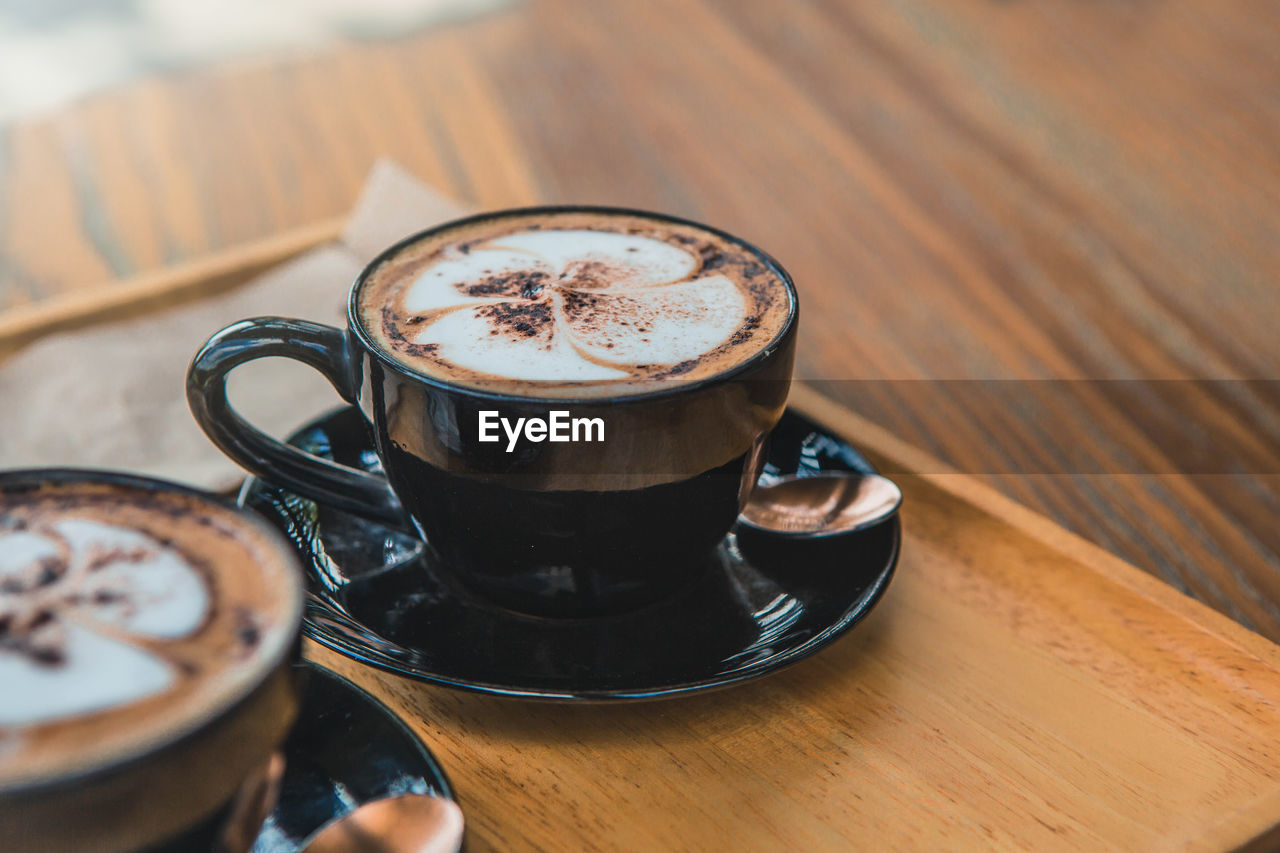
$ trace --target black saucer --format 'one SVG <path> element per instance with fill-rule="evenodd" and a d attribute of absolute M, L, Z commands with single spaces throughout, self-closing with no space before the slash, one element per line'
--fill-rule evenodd
<path fill-rule="evenodd" d="M 241 504 L 261 511 L 294 542 L 308 571 L 309 599 L 304 631 L 310 637 L 361 662 L 419 680 L 482 693 L 563 700 L 639 699 L 666 696 L 731 684 L 773 672 L 828 645 L 864 617 L 885 591 L 898 557 L 901 527 L 896 517 L 875 528 L 827 540 L 786 541 L 738 527 L 725 538 L 707 571 L 665 600 L 622 616 L 557 621 L 521 615 L 480 600 L 434 572 L 415 536 L 338 512 L 251 478 L 240 492 Z M 851 446 L 800 415 L 788 411 L 774 433 L 763 482 L 798 471 L 873 470 Z M 290 442 L 319 455 L 373 471 L 380 467 L 360 412 L 345 408 L 320 419 L 293 436 Z"/>
<path fill-rule="evenodd" d="M 261 830 L 251 853 L 296 853 L 306 838 L 328 822 L 367 802 L 408 793 L 427 794 L 454 799 L 447 777 L 428 749 L 393 713 L 362 690 L 325 668 L 305 663 L 309 672 L 299 719 L 285 745 L 286 768 L 278 803 Z"/>

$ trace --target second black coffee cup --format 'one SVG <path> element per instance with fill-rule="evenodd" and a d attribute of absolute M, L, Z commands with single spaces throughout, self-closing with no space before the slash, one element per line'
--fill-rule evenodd
<path fill-rule="evenodd" d="M 350 294 L 347 330 L 276 317 L 245 320 L 216 333 L 195 357 L 188 374 L 188 399 L 198 423 L 228 456 L 269 482 L 330 506 L 387 523 L 413 525 L 457 582 L 499 605 L 539 616 L 580 617 L 625 611 L 661 597 L 705 567 L 759 476 L 765 442 L 785 407 L 795 350 L 798 309 L 794 284 L 780 265 L 758 248 L 716 229 L 662 215 L 610 208 L 544 207 L 490 213 L 449 223 L 410 237 L 383 252 L 357 277 Z M 369 422 L 386 478 L 336 465 L 276 441 L 244 421 L 226 401 L 226 374 L 240 363 L 267 356 L 293 357 L 322 371 L 346 402 L 359 407 Z"/>

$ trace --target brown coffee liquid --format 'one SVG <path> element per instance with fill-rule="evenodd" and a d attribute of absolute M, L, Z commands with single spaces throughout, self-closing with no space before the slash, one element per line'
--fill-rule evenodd
<path fill-rule="evenodd" d="M 0 791 L 64 778 L 139 756 L 197 729 L 253 690 L 293 650 L 303 601 L 299 575 L 292 553 L 266 526 L 220 505 L 183 492 L 86 481 L 54 482 L 0 492 L 0 761 Z"/>
<path fill-rule="evenodd" d="M 428 235 L 381 261 L 357 292 L 357 320 L 376 346 L 409 368 L 449 382 L 524 396 L 599 397 L 657 390 L 664 380 L 696 381 L 729 371 L 769 347 L 783 332 L 795 310 L 794 298 L 781 270 L 766 257 L 739 241 L 696 225 L 622 212 L 564 210 L 501 214 L 470 220 Z"/>

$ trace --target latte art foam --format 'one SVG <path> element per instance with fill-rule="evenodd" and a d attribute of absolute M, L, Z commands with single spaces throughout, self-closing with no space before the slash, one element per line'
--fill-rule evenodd
<path fill-rule="evenodd" d="M 232 700 L 287 652 L 295 630 L 301 595 L 286 556 L 264 530 L 223 507 L 186 494 L 94 482 L 77 482 L 0 492 L 0 786 L 48 778 L 122 758 L 177 733 Z"/>
<path fill-rule="evenodd" d="M 611 394 L 660 379 L 700 379 L 730 369 L 768 346 L 779 335 L 792 309 L 789 291 L 772 265 L 748 246 L 694 225 L 622 213 L 542 212 L 475 219 L 405 247 L 375 269 L 358 294 L 360 320 L 379 346 L 410 367 L 455 382 L 535 394 Z"/>
<path fill-rule="evenodd" d="M 177 677 L 170 663 L 117 637 L 159 640 L 187 637 L 198 629 L 209 611 L 209 591 L 196 569 L 179 552 L 142 533 L 117 526 L 73 517 L 0 535 L 0 625 L 4 625 L 0 657 L 0 683 L 6 687 L 0 702 L 0 726 L 27 726 L 134 702 L 173 686 Z"/>

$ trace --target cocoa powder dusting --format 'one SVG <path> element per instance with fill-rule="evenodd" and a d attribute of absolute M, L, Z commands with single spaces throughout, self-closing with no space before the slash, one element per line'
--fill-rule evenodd
<path fill-rule="evenodd" d="M 489 319 L 495 331 L 504 332 L 526 338 L 531 337 L 551 331 L 554 323 L 554 314 L 549 303 L 542 301 L 530 302 L 498 303 L 477 309 L 477 315 Z"/>
<path fill-rule="evenodd" d="M 536 299 L 548 282 L 549 276 L 546 272 L 536 271 L 521 271 L 489 276 L 476 283 L 459 288 L 465 295 L 476 297 L 498 297 L 532 299 Z"/>

